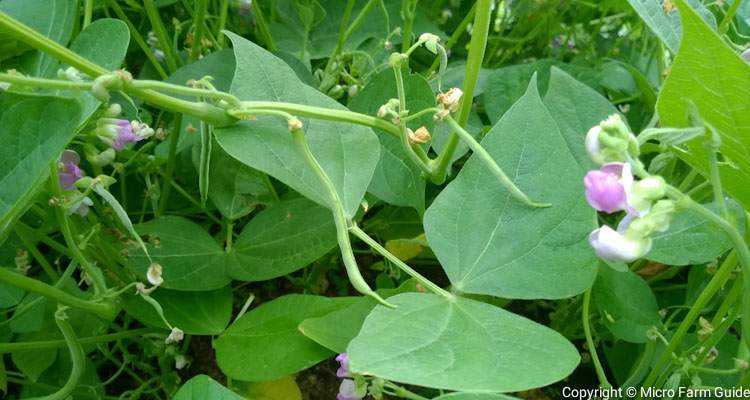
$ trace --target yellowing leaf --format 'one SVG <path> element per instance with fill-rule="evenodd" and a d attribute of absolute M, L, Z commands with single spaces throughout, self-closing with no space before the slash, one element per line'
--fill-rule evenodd
<path fill-rule="evenodd" d="M 397 239 L 386 241 L 385 248 L 390 252 L 398 257 L 401 261 L 407 261 L 419 255 L 424 249 L 423 245 L 426 241 L 424 233 L 413 239 Z"/>
<path fill-rule="evenodd" d="M 262 382 L 251 383 L 247 391 L 247 396 L 249 400 L 302 400 L 302 394 L 293 376 L 287 376 L 278 380 Z"/>

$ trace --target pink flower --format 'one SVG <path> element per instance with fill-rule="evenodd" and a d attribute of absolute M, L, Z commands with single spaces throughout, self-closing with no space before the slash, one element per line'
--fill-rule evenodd
<path fill-rule="evenodd" d="M 65 150 L 60 157 L 59 162 L 58 176 L 61 187 L 65 190 L 73 189 L 75 182 L 83 176 L 81 170 L 78 166 L 81 157 L 74 151 L 70 150 Z"/>
<path fill-rule="evenodd" d="M 633 176 L 631 172 L 630 165 L 626 163 L 609 163 L 604 165 L 598 170 L 589 171 L 584 179 L 587 201 L 596 210 L 608 213 L 612 213 L 628 209 L 628 196 L 631 190 L 633 183 Z"/>
<path fill-rule="evenodd" d="M 339 378 L 351 377 L 349 369 L 348 361 L 348 357 L 347 353 L 342 353 L 337 356 L 335 360 L 339 362 L 340 366 L 336 373 Z"/>

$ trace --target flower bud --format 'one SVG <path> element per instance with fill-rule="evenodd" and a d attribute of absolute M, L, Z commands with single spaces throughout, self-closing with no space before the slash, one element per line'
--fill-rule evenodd
<path fill-rule="evenodd" d="M 302 129 L 303 125 L 303 123 L 297 118 L 292 118 L 287 121 L 288 123 L 288 128 L 290 132 L 296 131 L 297 130 Z"/>
<path fill-rule="evenodd" d="M 415 131 L 408 130 L 408 139 L 411 144 L 423 144 L 429 142 L 431 139 L 431 135 L 427 128 L 422 126 Z"/>
<path fill-rule="evenodd" d="M 405 63 L 406 62 L 408 62 L 408 57 L 406 54 L 400 53 L 394 52 L 396 53 L 392 53 L 389 57 L 389 65 L 392 67 L 399 67 Z"/>
<path fill-rule="evenodd" d="M 61 79 L 76 82 L 80 82 L 84 79 L 82 75 L 75 67 L 69 67 L 64 70 L 62 69 L 58 69 L 57 74 L 58 78 Z"/>
<path fill-rule="evenodd" d="M 184 337 L 184 332 L 180 329 L 176 327 L 173 327 L 170 333 L 166 339 L 165 338 L 165 343 L 167 344 L 178 343 L 182 341 Z"/>
<path fill-rule="evenodd" d="M 114 118 L 115 118 L 120 115 L 122 111 L 122 107 L 117 103 L 113 103 L 109 105 L 109 106 L 106 111 L 105 109 L 104 115 L 105 117 Z"/>
<path fill-rule="evenodd" d="M 440 40 L 438 36 L 431 33 L 424 33 L 419 37 L 419 41 L 422 42 L 427 49 L 434 54 L 437 54 L 438 50 L 437 51 L 437 46 Z"/>
<path fill-rule="evenodd" d="M 349 86 L 347 94 L 348 94 L 348 97 L 354 97 L 358 94 L 359 90 L 359 86 L 355 84 Z"/>
<path fill-rule="evenodd" d="M 351 377 L 348 364 L 348 357 L 347 353 L 340 353 L 335 359 L 340 365 L 336 373 L 339 378 Z"/>
<path fill-rule="evenodd" d="M 82 190 L 86 190 L 90 188 L 95 182 L 93 178 L 86 176 L 88 177 L 83 177 L 79 179 L 75 182 L 75 187 Z"/>
<path fill-rule="evenodd" d="M 586 135 L 585 146 L 588 155 L 593 162 L 600 165 L 604 163 L 613 162 L 622 162 L 631 159 L 636 159 L 640 153 L 637 140 L 618 114 L 613 114 L 598 125 L 590 129 Z"/>
<path fill-rule="evenodd" d="M 88 145 L 84 147 L 86 158 L 91 164 L 101 167 L 108 165 L 112 163 L 116 157 L 116 151 L 112 148 L 108 148 L 103 151 L 99 152 L 93 145 Z"/>
<path fill-rule="evenodd" d="M 650 176 L 634 183 L 633 187 L 629 195 L 628 202 L 628 211 L 638 216 L 642 216 L 649 212 L 654 201 L 663 198 L 666 194 L 666 182 L 659 176 Z"/>

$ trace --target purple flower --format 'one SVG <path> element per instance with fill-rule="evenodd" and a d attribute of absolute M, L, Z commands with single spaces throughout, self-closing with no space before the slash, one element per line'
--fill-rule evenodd
<path fill-rule="evenodd" d="M 357 387 L 354 381 L 350 379 L 344 379 L 341 383 L 336 399 L 339 400 L 360 400 L 364 397 L 358 394 Z"/>
<path fill-rule="evenodd" d="M 58 176 L 61 187 L 65 190 L 73 189 L 75 182 L 83 176 L 81 170 L 78 166 L 81 157 L 74 151 L 70 150 L 65 150 L 60 157 L 59 161 Z"/>
<path fill-rule="evenodd" d="M 126 144 L 131 143 L 135 143 L 141 139 L 134 133 L 131 123 L 126 120 L 120 120 L 122 119 L 116 121 L 116 135 L 113 142 L 112 147 L 117 151 L 121 151 Z"/>
<path fill-rule="evenodd" d="M 587 201 L 596 210 L 608 213 L 612 213 L 624 210 L 628 208 L 628 196 L 633 184 L 633 176 L 631 172 L 630 165 L 626 163 L 609 163 L 603 165 L 599 170 L 589 171 L 584 179 L 585 191 Z"/>
<path fill-rule="evenodd" d="M 341 353 L 334 359 L 340 363 L 340 367 L 338 369 L 336 373 L 339 378 L 351 377 L 349 369 L 348 361 L 348 357 L 347 353 Z"/>

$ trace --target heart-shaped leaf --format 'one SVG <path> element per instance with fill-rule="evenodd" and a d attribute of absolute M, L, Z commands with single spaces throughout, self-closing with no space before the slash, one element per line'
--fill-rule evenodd
<path fill-rule="evenodd" d="M 559 298 L 572 296 L 581 292 L 591 285 L 595 275 L 595 258 L 586 238 L 595 225 L 595 213 L 584 200 L 582 180 L 588 166 L 583 149 L 584 136 L 588 127 L 607 117 L 610 106 L 594 108 L 582 114 L 580 123 L 576 122 L 578 110 L 607 100 L 559 70 L 555 69 L 547 102 L 549 109 L 542 101 L 537 91 L 536 80 L 532 80 L 526 93 L 491 130 L 481 143 L 515 184 L 536 201 L 553 203 L 550 208 L 531 208 L 514 199 L 480 160 L 474 157 L 470 158 L 458 175 L 438 196 L 426 212 L 424 223 L 428 241 L 455 288 L 461 291 L 512 298 Z M 562 104 L 556 104 L 558 90 L 575 99 L 580 104 L 567 111 Z"/>
<path fill-rule="evenodd" d="M 405 293 L 388 298 L 396 309 L 377 306 L 367 318 L 359 335 L 349 344 L 348 351 L 350 369 L 354 372 L 410 384 L 458 391 L 498 392 L 518 391 L 547 385 L 566 377 L 579 363 L 579 355 L 574 346 L 558 333 L 534 322 L 491 305 L 463 298 L 448 299 L 430 294 Z"/>
<path fill-rule="evenodd" d="M 259 116 L 257 120 L 241 122 L 231 126 L 214 130 L 216 138 L 225 151 L 240 161 L 273 176 L 307 197 L 323 205 L 328 205 L 327 197 L 316 175 L 310 169 L 294 145 L 285 121 L 277 117 Z M 353 216 L 359 206 L 372 177 L 379 158 L 379 142 L 371 129 L 360 126 L 327 121 L 302 119 L 307 140 L 312 152 L 333 183 L 348 215 Z M 226 33 L 233 42 L 237 66 L 230 92 L 243 100 L 259 100 L 287 102 L 331 108 L 340 110 L 345 108 L 335 101 L 300 81 L 291 68 L 281 60 L 246 39 L 231 33 Z"/>

